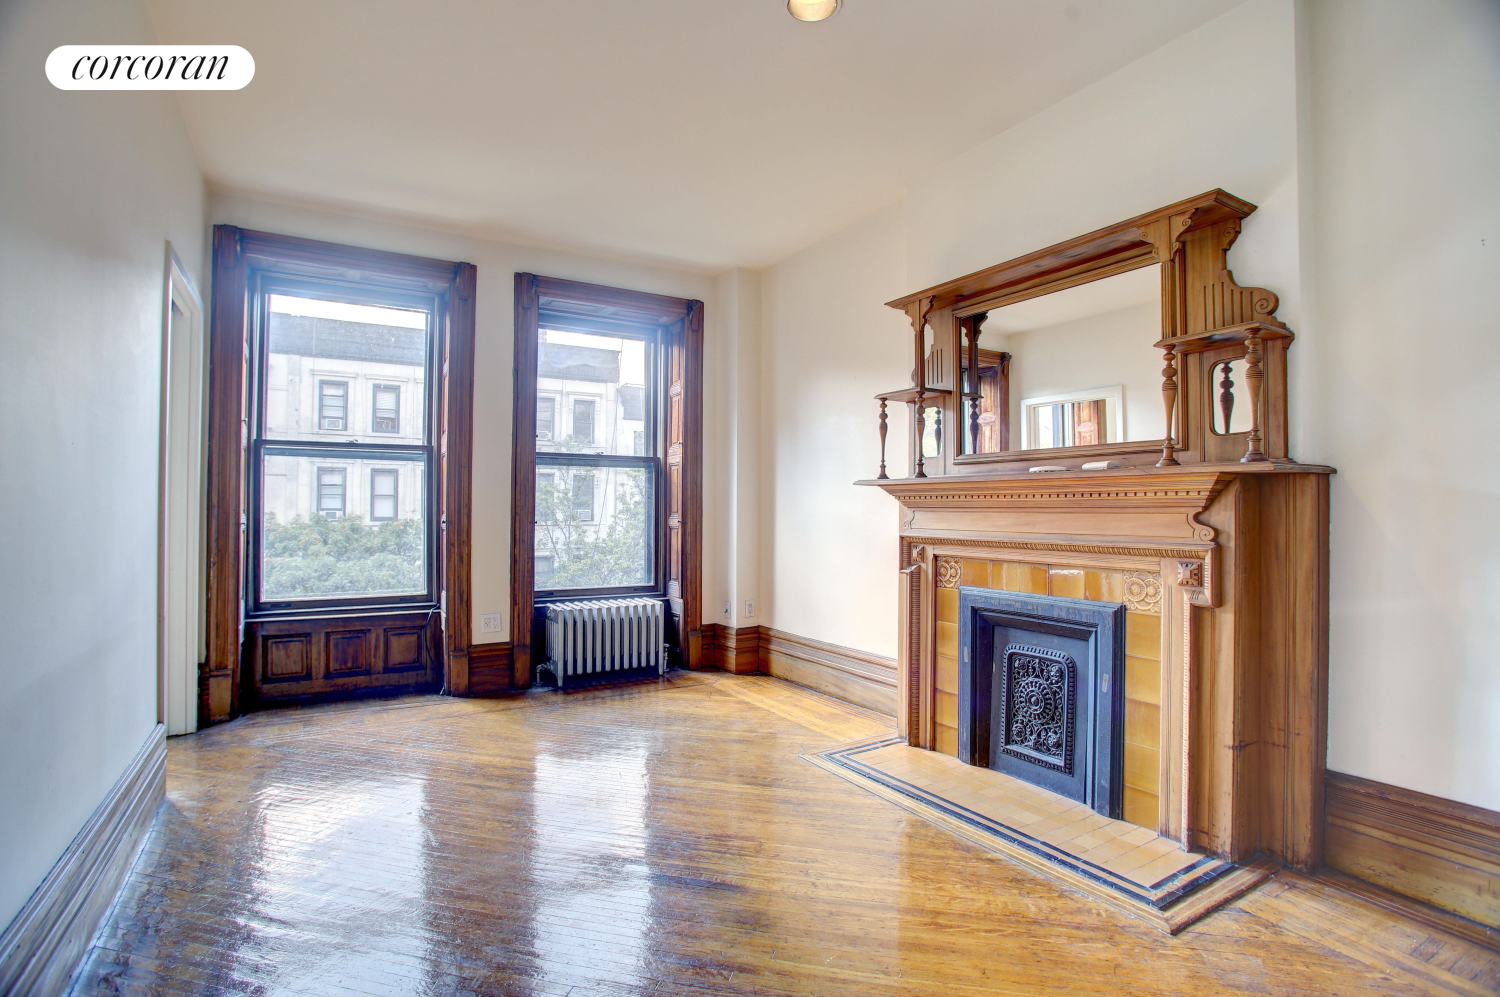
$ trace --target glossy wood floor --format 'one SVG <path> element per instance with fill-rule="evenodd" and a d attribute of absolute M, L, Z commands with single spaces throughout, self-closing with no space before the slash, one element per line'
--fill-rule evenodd
<path fill-rule="evenodd" d="M 962 841 L 798 758 L 799 753 L 879 732 L 886 721 L 774 679 L 705 673 L 624 689 L 486 700 L 428 697 L 270 712 L 170 742 L 168 802 L 74 989 L 78 994 L 584 995 L 1377 994 L 1489 994 L 1500 990 L 1500 955 L 1398 919 L 1318 879 L 1286 874 L 1173 938 Z"/>

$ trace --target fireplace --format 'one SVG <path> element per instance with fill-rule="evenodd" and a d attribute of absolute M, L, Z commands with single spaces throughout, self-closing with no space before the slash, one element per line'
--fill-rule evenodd
<path fill-rule="evenodd" d="M 1121 817 L 1123 749 L 1126 605 L 964 586 L 959 588 L 959 630 L 958 757 L 969 764 L 991 768 L 1082 803 L 1104 816 Z"/>

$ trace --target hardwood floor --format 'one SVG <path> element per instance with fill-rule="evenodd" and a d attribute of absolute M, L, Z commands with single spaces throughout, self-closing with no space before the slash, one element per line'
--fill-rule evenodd
<path fill-rule="evenodd" d="M 1323 880 L 1286 873 L 1174 938 L 960 840 L 800 759 L 798 754 L 881 731 L 887 720 L 769 677 L 676 673 L 646 686 L 484 700 L 422 697 L 267 712 L 170 742 L 167 805 L 75 985 L 75 994 L 589 995 L 1276 994 L 1490 994 L 1500 990 L 1500 955 L 1379 909 Z"/>

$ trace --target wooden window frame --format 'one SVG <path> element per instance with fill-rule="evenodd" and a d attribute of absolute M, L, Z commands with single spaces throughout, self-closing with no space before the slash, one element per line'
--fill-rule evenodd
<path fill-rule="evenodd" d="M 476 269 L 472 264 L 436 260 L 218 225 L 214 227 L 212 320 L 210 333 L 206 543 L 207 551 L 206 608 L 207 653 L 200 679 L 199 726 L 231 720 L 243 710 L 248 676 L 245 636 L 248 481 L 251 405 L 249 395 L 253 293 L 261 274 L 297 279 L 338 280 L 358 275 L 359 284 L 436 296 L 437 352 L 432 367 L 441 374 L 434 384 L 437 499 L 429 514 L 439 517 L 438 575 L 443 612 L 434 614 L 433 645 L 441 665 L 441 684 L 448 693 L 468 694 L 474 330 Z M 352 400 L 346 398 L 346 425 Z"/>
<path fill-rule="evenodd" d="M 512 685 L 521 689 L 533 684 L 535 670 L 534 649 L 540 650 L 534 585 L 536 468 L 537 339 L 543 316 L 570 327 L 609 335 L 615 323 L 657 328 L 661 336 L 666 396 L 658 402 L 663 415 L 663 515 L 662 532 L 664 597 L 670 619 L 669 634 L 678 662 L 688 668 L 702 668 L 702 406 L 703 302 L 517 272 L 515 278 L 511 594 Z"/>

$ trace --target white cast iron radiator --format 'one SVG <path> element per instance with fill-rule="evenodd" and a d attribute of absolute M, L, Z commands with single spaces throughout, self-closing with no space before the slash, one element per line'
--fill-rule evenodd
<path fill-rule="evenodd" d="M 663 603 L 649 597 L 553 603 L 546 608 L 547 666 L 556 676 L 559 689 L 581 680 L 602 677 L 607 673 L 652 668 L 660 675 L 665 671 Z"/>

